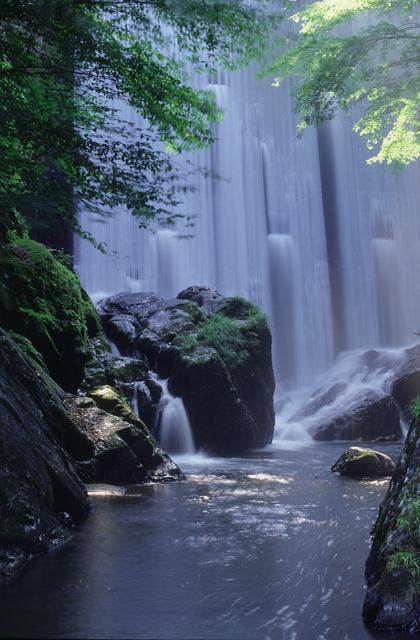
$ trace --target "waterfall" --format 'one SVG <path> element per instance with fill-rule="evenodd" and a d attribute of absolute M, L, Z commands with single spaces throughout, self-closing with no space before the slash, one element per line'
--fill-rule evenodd
<path fill-rule="evenodd" d="M 174 397 L 168 390 L 168 380 L 156 379 L 162 390 L 162 395 L 159 402 L 157 424 L 158 436 L 160 444 L 164 450 L 171 454 L 190 453 L 195 453 L 195 448 L 189 420 L 182 399 L 178 397 Z"/>
<path fill-rule="evenodd" d="M 123 291 L 154 291 L 169 298 L 191 284 L 215 286 L 225 295 L 242 295 L 260 305 L 269 316 L 273 333 L 273 357 L 280 390 L 303 388 L 328 369 L 341 351 L 403 345 L 414 341 L 413 333 L 420 328 L 420 280 L 417 267 L 420 238 L 420 217 L 415 203 L 419 195 L 418 165 L 396 175 L 380 166 L 367 166 L 365 145 L 352 130 L 351 118 L 341 115 L 318 130 L 308 130 L 300 140 L 296 136 L 297 120 L 293 113 L 289 84 L 277 90 L 267 81 L 256 81 L 254 69 L 221 73 L 218 78 L 194 77 L 195 87 L 210 87 L 226 113 L 224 119 L 213 128 L 216 141 L 209 149 L 184 156 L 214 176 L 206 179 L 201 172 L 191 177 L 191 189 L 178 212 L 196 216 L 192 231 L 182 221 L 175 227 L 154 229 L 154 233 L 138 228 L 136 221 L 122 206 L 106 224 L 81 210 L 81 225 L 109 247 L 105 256 L 83 240 L 77 239 L 75 262 L 85 288 L 95 298 Z M 173 399 L 164 407 L 165 431 L 175 411 L 182 413 L 182 406 Z M 129 121 L 136 117 L 127 105 L 122 115 Z M 182 238 L 192 233 L 192 239 Z"/>

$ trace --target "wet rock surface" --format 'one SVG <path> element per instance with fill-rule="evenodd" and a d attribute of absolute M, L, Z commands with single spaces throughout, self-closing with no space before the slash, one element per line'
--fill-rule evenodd
<path fill-rule="evenodd" d="M 99 311 L 106 334 L 114 341 L 121 353 L 141 359 L 162 378 L 169 379 L 169 390 L 182 398 L 189 417 L 196 445 L 210 452 L 226 455 L 237 453 L 253 447 L 263 446 L 272 440 L 274 425 L 274 411 L 273 406 L 274 378 L 271 360 L 271 335 L 265 318 L 255 306 L 240 298 L 225 298 L 215 290 L 205 287 L 190 287 L 173 299 L 165 300 L 153 294 L 118 294 L 99 303 Z M 146 375 L 141 380 L 152 395 L 151 377 Z M 116 322 L 123 333 L 114 331 Z"/>
<path fill-rule="evenodd" d="M 345 451 L 331 468 L 331 472 L 336 472 L 342 475 L 357 478 L 378 478 L 387 476 L 391 476 L 395 469 L 395 464 L 391 458 L 385 454 L 372 449 L 357 447 L 351 447 Z"/>
<path fill-rule="evenodd" d="M 364 620 L 370 625 L 381 630 L 408 631 L 415 637 L 420 636 L 420 428 L 415 420 L 409 430 L 403 451 L 390 483 L 388 491 L 379 511 L 379 515 L 374 528 L 372 546 L 366 565 L 366 577 L 368 588 L 363 609 Z"/>
<path fill-rule="evenodd" d="M 420 396 L 420 345 L 404 349 L 372 349 L 341 354 L 333 368 L 319 380 L 319 386 L 311 395 L 298 398 L 299 402 L 287 420 L 292 429 L 295 423 L 300 426 L 316 440 L 356 440 L 369 442 L 398 440 L 402 437 L 401 419 L 406 422 L 411 420 L 411 403 Z"/>
<path fill-rule="evenodd" d="M 352 407 L 344 409 L 342 413 L 321 420 L 311 428 L 311 435 L 316 440 L 359 440 L 364 441 L 395 440 L 401 438 L 400 414 L 397 406 L 392 397 L 381 393 L 375 390 L 367 390 L 354 402 Z"/>
<path fill-rule="evenodd" d="M 183 475 L 178 467 L 161 449 L 144 424 L 134 413 L 126 402 L 110 386 L 97 390 L 91 394 L 93 398 L 68 396 L 65 402 L 66 407 L 74 423 L 90 444 L 90 453 L 87 457 L 74 452 L 77 462 L 77 470 L 85 482 L 99 482 L 115 484 L 125 484 L 155 481 L 170 481 L 182 479 Z"/>
<path fill-rule="evenodd" d="M 0 581 L 8 577 L 34 556 L 44 552 L 66 538 L 68 527 L 80 521 L 88 514 L 89 506 L 86 490 L 77 473 L 67 450 L 67 444 L 77 444 L 81 450 L 86 443 L 74 427 L 63 407 L 61 391 L 45 373 L 26 357 L 5 332 L 0 328 L 0 565 Z"/>

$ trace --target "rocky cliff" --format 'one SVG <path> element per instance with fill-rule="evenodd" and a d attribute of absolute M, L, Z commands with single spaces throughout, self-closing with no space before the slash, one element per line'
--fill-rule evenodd
<path fill-rule="evenodd" d="M 375 524 L 373 540 L 366 567 L 366 576 L 368 588 L 363 610 L 363 616 L 368 624 L 380 629 L 403 630 L 410 632 L 418 638 L 420 634 L 420 427 L 417 419 L 410 427 L 402 454 Z"/>

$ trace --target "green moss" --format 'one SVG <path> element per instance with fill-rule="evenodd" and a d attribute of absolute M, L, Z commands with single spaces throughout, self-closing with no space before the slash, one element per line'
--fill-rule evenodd
<path fill-rule="evenodd" d="M 267 328 L 266 318 L 258 308 L 250 303 L 240 298 L 231 298 L 221 310 L 201 324 L 197 332 L 197 341 L 203 345 L 213 347 L 224 360 L 232 364 L 243 364 L 254 350 L 259 346 L 261 331 Z"/>
<path fill-rule="evenodd" d="M 408 574 L 408 581 L 409 587 L 413 594 L 417 594 L 420 593 L 420 552 L 415 547 L 406 547 L 391 554 L 388 558 L 386 568 L 388 572 L 397 572 L 402 571 Z"/>
<path fill-rule="evenodd" d="M 12 331 L 8 332 L 12 339 L 17 345 L 31 361 L 35 365 L 42 368 L 43 371 L 48 372 L 47 367 L 42 356 L 32 343 L 32 342 L 20 334 Z"/>
<path fill-rule="evenodd" d="M 140 429 L 144 434 L 149 435 L 148 427 L 143 422 L 135 413 L 124 397 L 117 392 L 114 388 L 109 385 L 104 385 L 96 389 L 89 391 L 88 396 L 94 400 L 97 406 L 105 411 L 118 417 L 132 424 Z"/>
<path fill-rule="evenodd" d="M 419 420 L 420 418 L 420 397 L 417 397 L 416 399 L 411 402 L 409 406 L 410 412 L 412 416 L 415 420 Z"/>
<path fill-rule="evenodd" d="M 10 237 L 8 243 L 1 246 L 0 259 L 0 305 L 2 326 L 18 333 L 29 339 L 37 351 L 41 353 L 53 378 L 68 390 L 75 390 L 80 380 L 84 364 L 90 353 L 89 336 L 95 334 L 99 328 L 99 320 L 92 304 L 82 289 L 78 277 L 64 264 L 62 255 L 57 259 L 57 254 L 41 244 L 26 238 Z"/>
<path fill-rule="evenodd" d="M 178 335 L 174 338 L 173 344 L 178 347 L 181 351 L 189 353 L 193 351 L 197 348 L 199 344 L 195 333 L 186 333 Z"/>
<path fill-rule="evenodd" d="M 247 349 L 249 346 L 236 322 L 220 313 L 217 313 L 201 324 L 197 332 L 197 341 L 203 345 L 213 347 L 223 359 L 232 363 L 240 363 L 246 360 L 248 353 Z"/>
<path fill-rule="evenodd" d="M 222 309 L 207 319 L 201 313 L 201 322 L 192 330 L 177 335 L 173 341 L 174 346 L 178 347 L 182 352 L 190 354 L 199 347 L 203 346 L 215 349 L 222 359 L 231 366 L 238 366 L 244 364 L 250 356 L 260 345 L 261 332 L 267 330 L 268 325 L 265 315 L 254 305 L 238 296 L 226 300 Z"/>
<path fill-rule="evenodd" d="M 420 539 L 420 497 L 415 496 L 407 499 L 404 506 L 404 512 L 397 518 L 397 527 L 402 530 L 408 533 L 412 536 Z"/>

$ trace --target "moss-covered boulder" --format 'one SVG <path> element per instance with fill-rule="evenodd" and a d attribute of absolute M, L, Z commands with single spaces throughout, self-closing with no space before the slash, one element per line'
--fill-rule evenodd
<path fill-rule="evenodd" d="M 170 481 L 182 479 L 183 475 L 177 466 L 160 448 L 145 426 L 137 417 L 125 401 L 109 386 L 93 392 L 92 397 L 82 397 L 68 396 L 65 403 L 69 414 L 80 431 L 91 444 L 92 452 L 88 457 L 78 457 L 77 468 L 85 482 L 99 482 L 123 484 L 156 481 Z M 98 406 L 106 407 L 106 412 Z"/>
<path fill-rule="evenodd" d="M 357 478 L 378 478 L 387 476 L 391 476 L 395 469 L 395 464 L 391 458 L 385 454 L 368 448 L 355 447 L 351 447 L 345 451 L 331 468 L 332 472 L 336 472 L 342 475 Z"/>
<path fill-rule="evenodd" d="M 70 444 L 88 453 L 87 442 L 75 428 L 63 407 L 61 391 L 34 361 L 27 357 L 6 332 L 0 329 L 0 581 L 10 575 L 34 556 L 44 552 L 66 537 L 66 531 L 71 524 L 78 522 L 87 515 L 89 506 L 86 491 L 73 465 L 72 458 L 67 452 Z"/>
<path fill-rule="evenodd" d="M 235 454 L 253 447 L 263 446 L 271 441 L 274 427 L 274 411 L 273 406 L 274 378 L 271 359 L 271 334 L 265 317 L 256 306 L 240 298 L 224 298 L 217 291 L 203 287 L 192 287 L 180 293 L 176 299 L 164 300 L 153 294 L 119 294 L 101 302 L 99 309 L 105 331 L 121 351 L 130 356 L 141 356 L 161 378 L 169 379 L 169 390 L 182 398 L 190 420 L 196 444 L 203 449 L 220 454 Z"/>
<path fill-rule="evenodd" d="M 420 429 L 418 421 L 414 421 L 409 430 L 401 457 L 391 480 L 389 488 L 379 511 L 379 515 L 375 525 L 371 549 L 366 566 L 366 576 L 368 588 L 363 610 L 364 619 L 370 625 L 381 630 L 398 631 L 408 631 L 415 637 L 420 637 Z"/>
<path fill-rule="evenodd" d="M 108 385 L 104 385 L 104 386 L 91 390 L 88 394 L 95 402 L 98 407 L 124 420 L 147 432 L 147 428 L 143 421 L 137 416 L 125 398 L 118 393 L 115 389 Z"/>
<path fill-rule="evenodd" d="M 84 366 L 91 354 L 90 338 L 100 330 L 99 320 L 91 301 L 82 289 L 78 278 L 72 270 L 61 253 L 53 251 L 41 244 L 29 239 L 13 238 L 1 246 L 0 259 L 0 314 L 3 328 L 11 330 L 27 338 L 41 355 L 51 376 L 65 389 L 72 392 L 76 391 L 83 377 Z"/>

